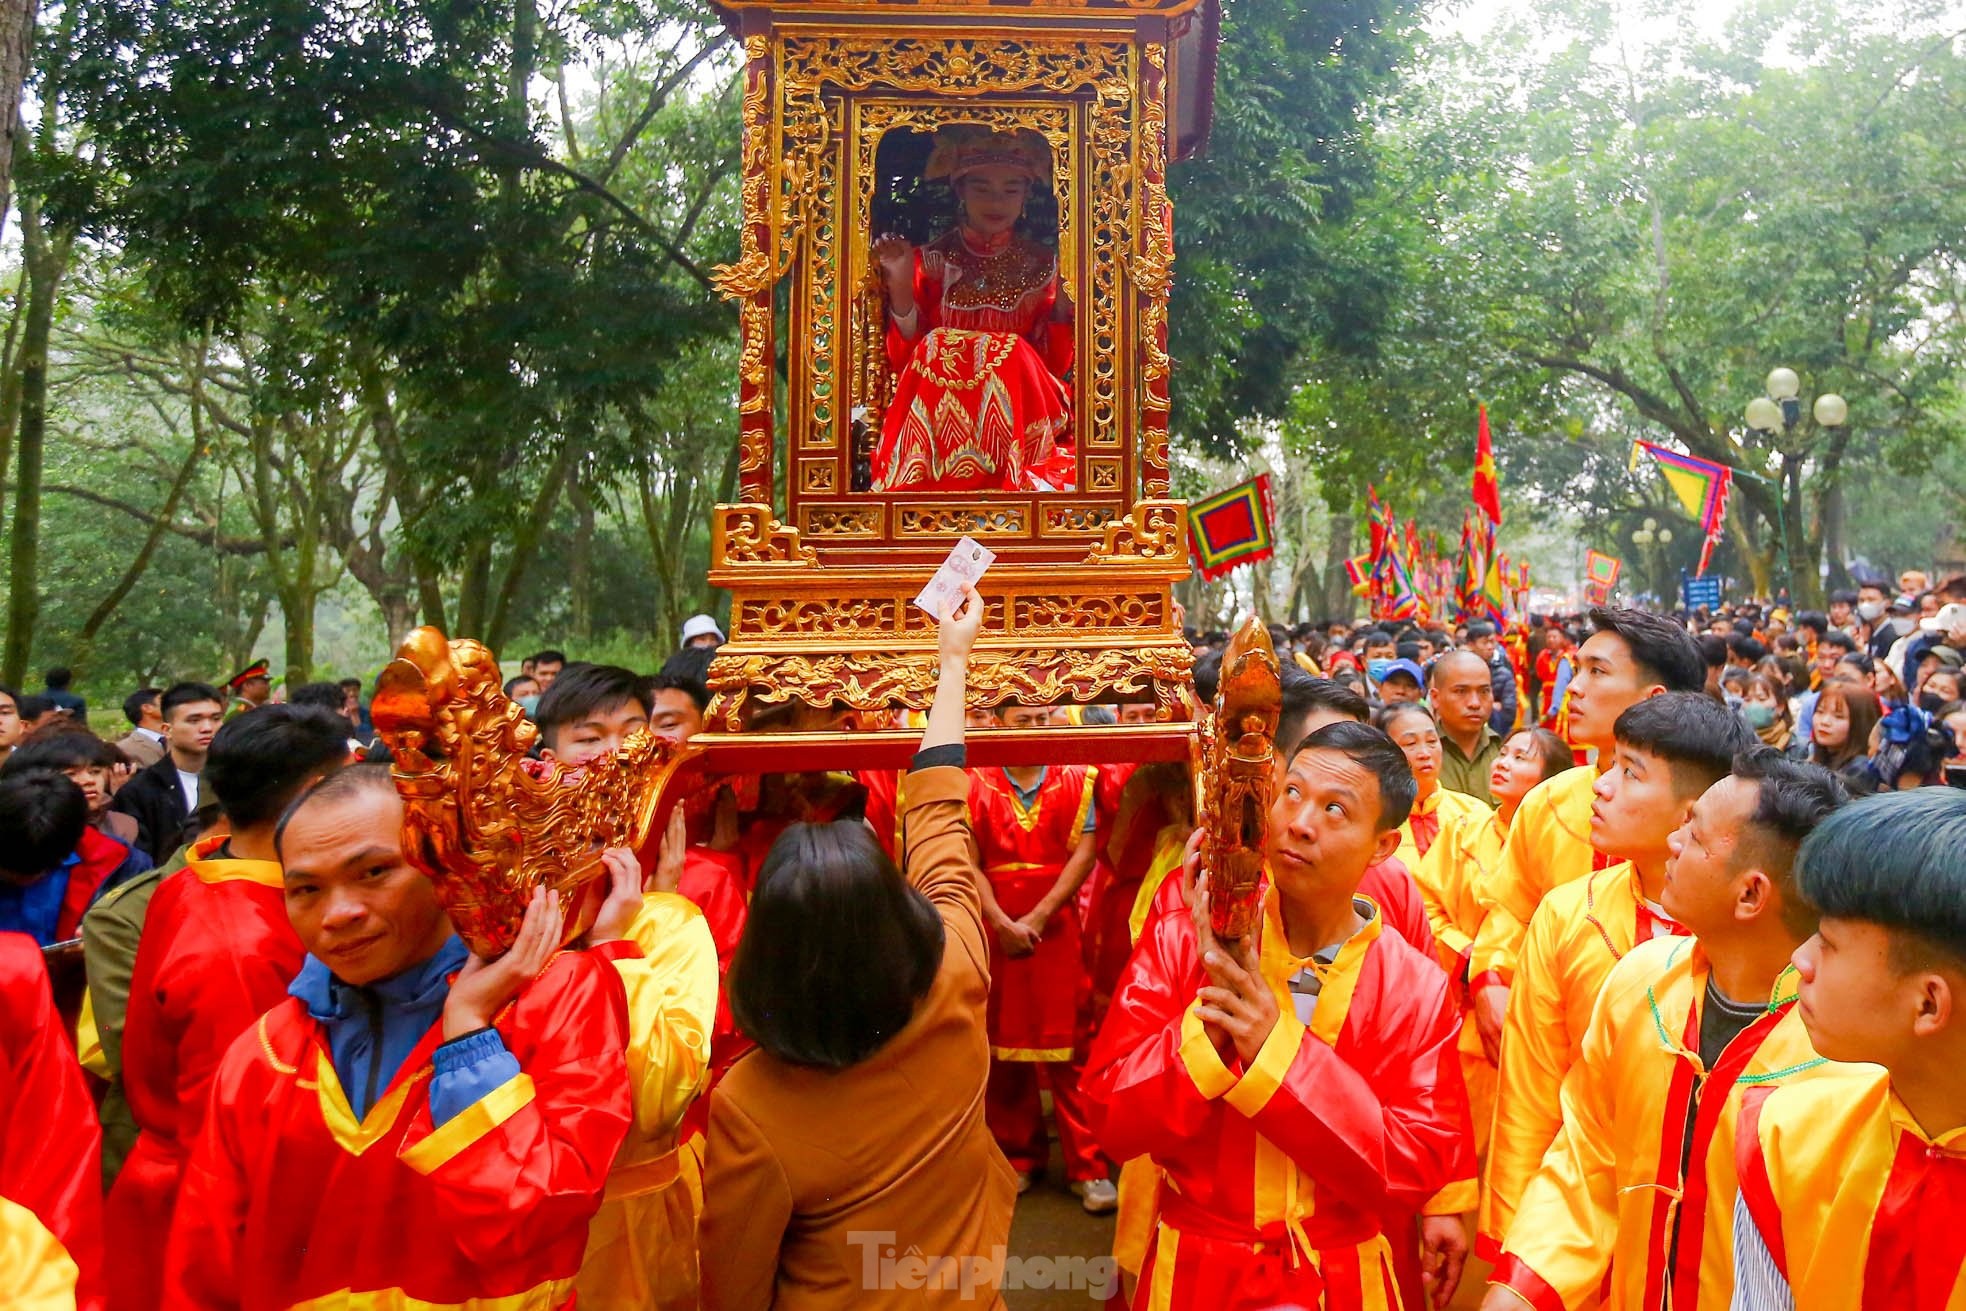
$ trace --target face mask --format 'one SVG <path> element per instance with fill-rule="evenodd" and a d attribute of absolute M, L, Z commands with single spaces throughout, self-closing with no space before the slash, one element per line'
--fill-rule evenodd
<path fill-rule="evenodd" d="M 1368 675 L 1375 684 L 1382 681 L 1394 662 L 1388 659 L 1380 658 L 1370 660 L 1367 665 Z"/>
<path fill-rule="evenodd" d="M 1880 601 L 1866 601 L 1860 603 L 1856 608 L 1859 615 L 1865 622 L 1874 624 L 1885 611 L 1885 604 Z"/>
<path fill-rule="evenodd" d="M 1929 714 L 1936 715 L 1946 703 L 1941 697 L 1934 693 L 1926 692 L 1920 694 L 1918 701 L 1919 707 Z"/>
<path fill-rule="evenodd" d="M 1762 730 L 1771 726 L 1775 719 L 1775 711 L 1773 707 L 1764 703 L 1747 703 L 1742 708 L 1742 712 L 1748 725 L 1753 729 Z"/>
<path fill-rule="evenodd" d="M 1902 616 L 1891 619 L 1886 622 L 1885 627 L 1898 636 L 1905 636 L 1912 630 L 1912 619 Z"/>

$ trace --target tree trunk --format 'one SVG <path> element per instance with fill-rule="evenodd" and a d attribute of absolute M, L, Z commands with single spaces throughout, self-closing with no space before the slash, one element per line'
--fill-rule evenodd
<path fill-rule="evenodd" d="M 570 637 L 583 643 L 593 635 L 592 585 L 592 547 L 595 530 L 595 511 L 592 498 L 577 480 L 569 485 L 568 491 L 576 518 L 568 559 L 567 572 L 571 600 Z"/>
<path fill-rule="evenodd" d="M 457 598 L 456 631 L 449 636 L 469 637 L 484 640 L 488 637 L 486 626 L 490 588 L 492 546 L 489 540 L 473 543 L 466 554 Z"/>
<path fill-rule="evenodd" d="M 526 573 L 535 558 L 574 462 L 576 443 L 563 438 L 560 450 L 525 519 L 514 536 L 512 551 L 491 612 L 485 644 L 496 653 L 509 635 L 513 607 Z"/>
<path fill-rule="evenodd" d="M 9 486 L 8 476 L 18 427 L 20 392 L 20 377 L 16 352 L 28 297 L 28 273 L 24 263 L 14 296 L 4 343 L 0 348 L 0 529 L 5 523 L 4 495 Z"/>
<path fill-rule="evenodd" d="M 1351 546 L 1355 525 L 1355 516 L 1349 507 L 1331 513 L 1322 591 L 1317 608 L 1322 612 L 1310 616 L 1315 621 L 1341 620 L 1349 621 L 1355 611 L 1356 600 L 1344 565 L 1352 556 Z"/>
<path fill-rule="evenodd" d="M 0 225 L 4 225 L 4 216 L 9 204 L 12 166 L 16 142 L 20 132 L 20 108 L 23 86 L 28 69 L 36 19 L 36 0 L 0 0 L 0 129 L 0 180 Z"/>
<path fill-rule="evenodd" d="M 42 486 L 45 463 L 48 346 L 59 285 L 66 263 L 68 240 L 65 236 L 50 239 L 35 203 L 23 204 L 23 257 L 29 269 L 29 300 L 21 344 L 21 396 L 14 517 L 11 536 L 6 642 L 0 658 L 0 679 L 16 686 L 23 682 L 30 661 L 34 631 L 39 617 L 39 546 Z"/>

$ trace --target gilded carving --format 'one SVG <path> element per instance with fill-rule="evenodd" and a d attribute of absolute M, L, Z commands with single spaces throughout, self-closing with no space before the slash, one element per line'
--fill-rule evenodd
<path fill-rule="evenodd" d="M 801 506 L 799 515 L 801 528 L 804 534 L 811 537 L 868 539 L 880 537 L 885 531 L 886 507 L 877 503 L 849 506 Z"/>
<path fill-rule="evenodd" d="M 1149 500 L 1138 503 L 1129 515 L 1107 527 L 1103 541 L 1085 557 L 1088 564 L 1124 559 L 1172 564 L 1185 563 L 1187 547 L 1185 511 L 1179 503 Z"/>
<path fill-rule="evenodd" d="M 779 523 L 768 505 L 719 506 L 717 558 L 727 564 L 817 564 L 817 558 L 813 548 L 802 544 L 798 530 Z"/>
<path fill-rule="evenodd" d="M 762 708 L 793 703 L 822 707 L 840 703 L 856 709 L 926 708 L 938 678 L 937 660 L 932 652 L 742 655 L 725 652 L 714 661 L 708 678 L 715 697 L 710 715 L 727 731 L 739 731 L 746 707 Z M 1005 703 L 1031 705 L 1153 698 L 1157 704 L 1179 705 L 1174 688 L 1187 679 L 1193 660 L 1191 648 L 1184 644 L 1086 650 L 979 650 L 972 656 L 967 705 L 978 710 Z"/>
<path fill-rule="evenodd" d="M 405 804 L 404 853 L 431 881 L 458 934 L 480 955 L 496 956 L 511 947 L 534 889 L 544 884 L 560 893 L 567 908 L 566 941 L 586 931 L 606 891 L 599 854 L 604 847 L 645 847 L 667 786 L 694 749 L 640 730 L 614 753 L 575 769 L 527 760 L 539 731 L 502 691 L 502 674 L 492 653 L 474 640 L 445 641 L 442 632 L 425 626 L 410 634 L 377 681 L 372 708 L 375 726 L 392 751 L 392 775 Z"/>
<path fill-rule="evenodd" d="M 952 506 L 903 506 L 899 508 L 899 531 L 901 536 L 944 535 L 965 535 L 980 537 L 1022 534 L 1027 530 L 1028 518 L 1023 506 L 1000 506 L 992 504 L 976 507 Z"/>

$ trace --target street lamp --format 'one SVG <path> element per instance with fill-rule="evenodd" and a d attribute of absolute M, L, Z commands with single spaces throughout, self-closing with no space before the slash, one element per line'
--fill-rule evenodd
<path fill-rule="evenodd" d="M 1745 420 L 1751 430 L 1773 437 L 1788 435 L 1802 419 L 1801 380 L 1792 368 L 1778 367 L 1770 371 L 1765 381 L 1765 395 L 1752 398 L 1745 407 Z M 1778 526 L 1780 531 L 1782 576 L 1792 601 L 1794 596 L 1791 548 L 1788 532 L 1786 504 L 1787 452 L 1782 450 L 1783 468 L 1773 482 L 1778 504 Z M 1836 393 L 1825 393 L 1816 397 L 1811 407 L 1812 418 L 1819 427 L 1832 429 L 1841 427 L 1848 422 L 1848 403 Z"/>
<path fill-rule="evenodd" d="M 1669 527 L 1660 527 L 1655 518 L 1648 516 L 1643 521 L 1640 527 L 1631 533 L 1630 539 L 1646 559 L 1647 565 L 1646 573 L 1650 574 L 1650 560 L 1648 548 L 1656 543 L 1663 549 L 1671 543 L 1673 535 Z"/>

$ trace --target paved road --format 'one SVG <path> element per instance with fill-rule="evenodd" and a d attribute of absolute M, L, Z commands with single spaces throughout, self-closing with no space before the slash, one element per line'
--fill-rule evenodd
<path fill-rule="evenodd" d="M 1041 1276 L 1061 1274 L 1058 1258 L 1096 1259 L 1110 1254 L 1114 1223 L 1112 1216 L 1088 1216 L 1065 1185 L 1055 1150 L 1051 1169 L 1019 1201 L 1012 1228 L 1010 1255 L 1023 1259 L 1009 1268 Z M 1011 1311 L 1084 1311 L 1101 1305 L 1086 1288 L 1052 1287 L 1006 1291 L 1005 1299 Z M 1475 1311 L 1482 1299 L 1487 1266 L 1471 1262 L 1471 1267 L 1449 1311 Z M 1075 1272 L 1096 1273 L 1088 1264 L 1066 1264 L 1061 1272 L 1069 1279 Z"/>

